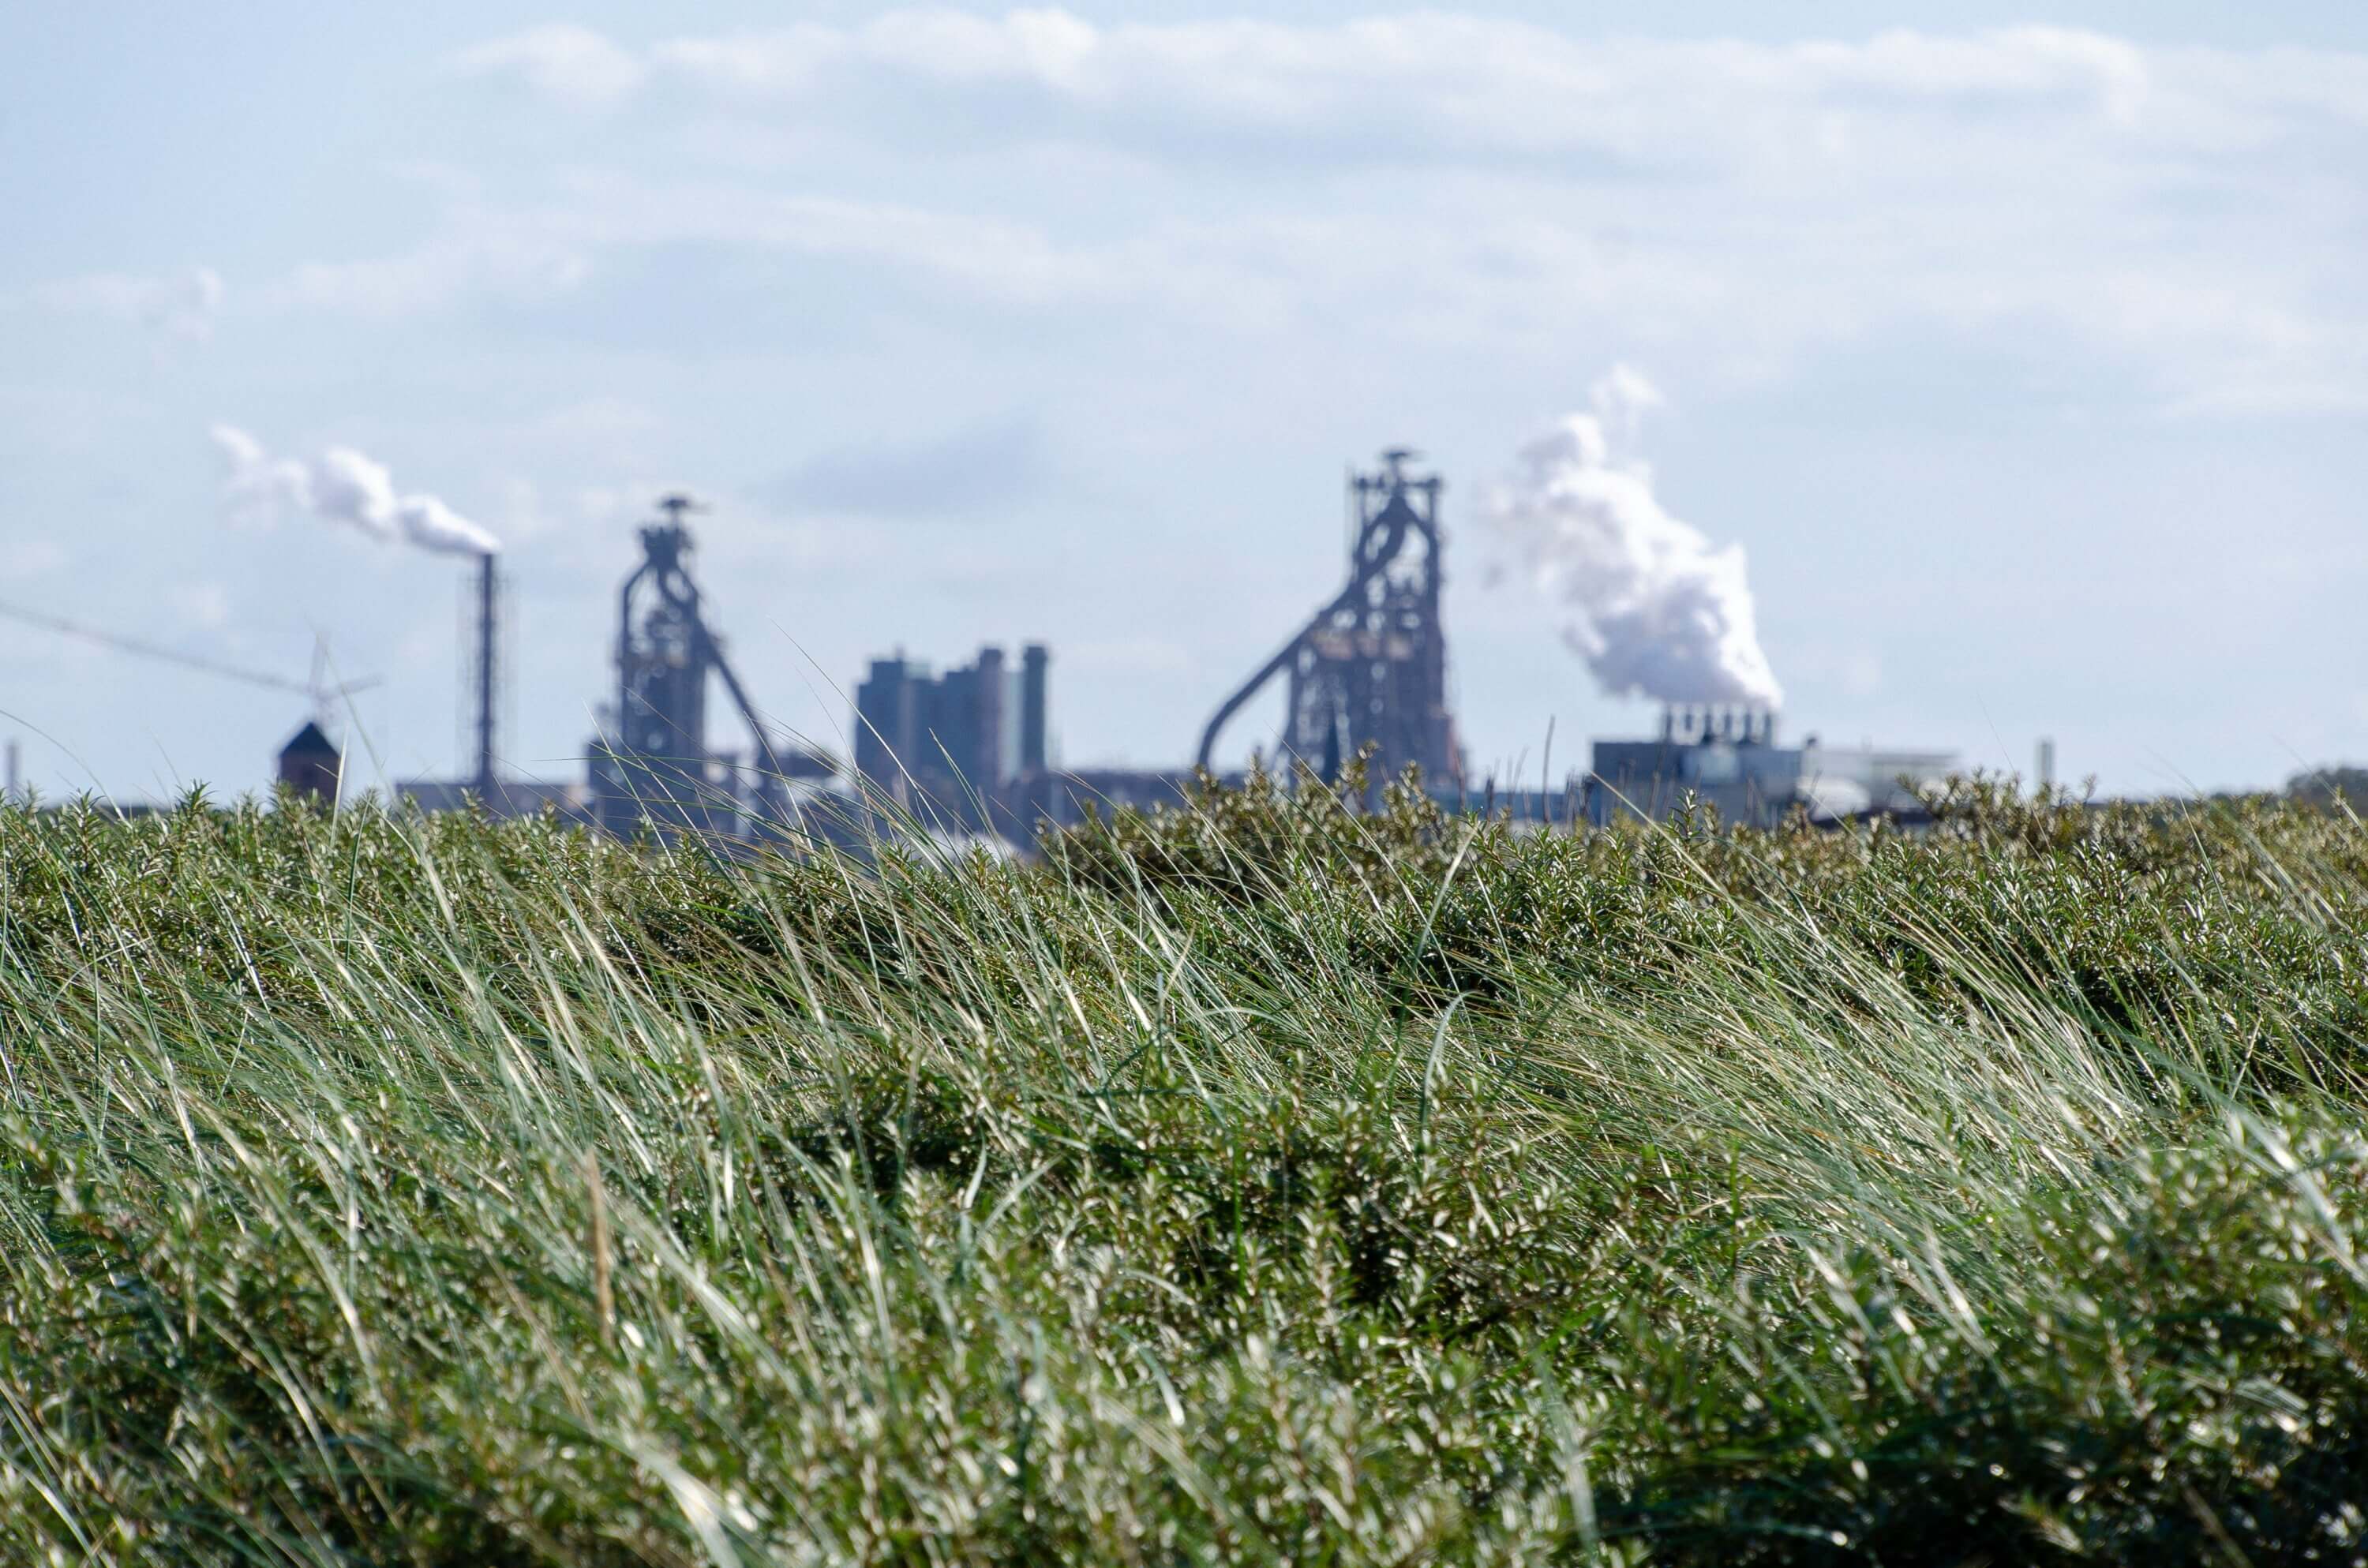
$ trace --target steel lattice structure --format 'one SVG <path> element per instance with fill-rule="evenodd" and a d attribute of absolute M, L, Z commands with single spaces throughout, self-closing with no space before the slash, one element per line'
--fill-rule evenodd
<path fill-rule="evenodd" d="M 1306 763 L 1330 780 L 1362 746 L 1376 749 L 1370 777 L 1375 787 L 1415 765 L 1431 786 L 1462 781 L 1463 763 L 1446 697 L 1446 646 L 1440 614 L 1440 478 L 1406 472 L 1417 453 L 1395 448 L 1383 453 L 1380 472 L 1352 474 L 1349 483 L 1353 530 L 1349 583 L 1300 631 L 1220 706 L 1201 734 L 1197 765 L 1208 769 L 1221 731 L 1247 703 L 1280 676 L 1288 682 L 1281 748 L 1287 761 Z"/>
<path fill-rule="evenodd" d="M 731 778 L 720 776 L 707 739 L 707 676 L 717 675 L 749 731 L 758 767 L 757 815 L 778 820 L 781 771 L 765 727 L 704 616 L 701 592 L 687 568 L 693 541 L 682 517 L 695 506 L 689 498 L 677 494 L 658 502 L 668 520 L 640 529 L 644 559 L 620 589 L 616 708 L 597 810 L 603 829 L 627 836 L 645 819 L 665 830 L 721 835 L 735 831 L 743 807 Z"/>

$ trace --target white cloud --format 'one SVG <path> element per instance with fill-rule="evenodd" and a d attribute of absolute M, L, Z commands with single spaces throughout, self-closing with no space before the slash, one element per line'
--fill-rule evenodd
<path fill-rule="evenodd" d="M 335 262 L 309 261 L 299 265 L 268 293 L 271 301 L 377 317 L 399 317 L 445 306 L 465 296 L 483 294 L 525 303 L 541 302 L 564 295 L 583 284 L 590 270 L 590 261 L 579 252 L 516 232 L 514 224 L 472 219 L 472 232 L 434 239 L 415 249 L 389 256 Z"/>
<path fill-rule="evenodd" d="M 1058 9 L 983 17 L 914 9 L 861 23 L 674 38 L 638 51 L 577 28 L 547 28 L 489 41 L 457 57 L 465 70 L 507 74 L 563 102 L 610 104 L 667 84 L 605 164 L 599 143 L 524 201 L 455 194 L 439 232 L 406 252 L 302 266 L 270 291 L 273 300 L 397 318 L 477 297 L 551 302 L 584 290 L 609 256 L 668 250 L 878 268 L 862 293 L 890 312 L 915 288 L 991 311 L 1125 317 L 1261 335 L 1352 319 L 1423 347 L 1522 353 L 1559 339 L 1615 340 L 1723 374 L 1764 374 L 1804 348 L 1908 326 L 2056 331 L 2125 358 L 2165 407 L 2341 407 L 2368 395 L 2368 290 L 2356 278 L 2357 198 L 2341 181 L 2368 124 L 2368 57 L 2145 48 L 2098 33 L 2035 26 L 1959 37 L 1898 29 L 1859 40 L 1780 44 L 1608 39 L 1442 12 L 1310 27 L 1241 19 L 1101 27 Z"/>
<path fill-rule="evenodd" d="M 712 38 L 682 38 L 659 45 L 653 53 L 659 66 L 692 78 L 752 93 L 801 93 L 814 86 L 824 73 L 856 68 L 898 70 L 946 82 L 1029 81 L 1076 90 L 1092 86 L 1091 74 L 1109 53 L 1108 35 L 1072 15 L 1055 10 L 1016 11 L 998 20 L 944 11 L 894 11 L 851 30 L 812 24 Z"/>
<path fill-rule="evenodd" d="M 1965 38 L 1939 37 L 1906 29 L 1884 32 L 1864 44 L 1809 43 L 1768 51 L 1759 74 L 1809 96 L 1827 97 L 1853 90 L 1905 98 L 2063 104 L 2100 110 L 2124 123 L 2142 109 L 2150 76 L 2140 50 L 2127 42 L 2090 32 L 2046 27 L 2025 27 Z"/>
<path fill-rule="evenodd" d="M 472 75 L 514 74 L 524 79 L 537 93 L 575 107 L 592 109 L 609 108 L 633 94 L 647 74 L 642 63 L 628 51 L 589 28 L 564 24 L 548 24 L 486 41 L 460 51 L 451 61 L 456 69 Z"/>
<path fill-rule="evenodd" d="M 923 89 L 936 112 L 964 90 L 996 94 L 998 111 L 1019 121 L 1054 110 L 1080 111 L 1097 121 L 1260 131 L 1406 146 L 1447 142 L 1469 152 L 1596 148 L 1659 156 L 1707 141 L 1736 144 L 1766 130 L 1770 114 L 1798 119 L 1825 105 L 1865 101 L 2094 115 L 2126 122 L 2146 105 L 2151 76 L 2142 52 L 2124 41 L 2092 33 L 2036 26 L 1956 38 L 1896 29 L 1865 41 L 1771 45 L 1590 39 L 1521 23 L 1445 13 L 1370 17 L 1322 28 L 1239 19 L 1099 27 L 1062 10 L 1015 10 L 999 18 L 907 9 L 848 28 L 814 25 L 666 40 L 638 58 L 598 38 L 600 53 L 746 101 L 772 101 L 788 110 L 843 106 L 866 95 L 909 103 Z M 575 38 L 573 48 L 590 51 L 597 34 Z M 515 40 L 482 47 L 519 54 Z M 1039 119 L 1037 131 L 1077 128 Z M 554 96 L 567 96 L 564 83 L 538 83 Z"/>
<path fill-rule="evenodd" d="M 1005 219 L 929 210 L 904 203 L 778 192 L 696 179 L 652 180 L 588 174 L 571 178 L 553 201 L 507 215 L 473 210 L 455 214 L 450 232 L 411 250 L 381 256 L 301 265 L 270 291 L 274 302 L 396 318 L 478 296 L 544 304 L 577 290 L 591 277 L 598 254 L 675 246 L 708 246 L 897 267 L 1001 301 L 1046 302 L 1099 294 L 1099 258 L 1064 251 L 1036 226 Z"/>
<path fill-rule="evenodd" d="M 171 276 L 104 271 L 63 279 L 35 289 L 28 297 L 34 304 L 56 311 L 94 313 L 140 324 L 163 337 L 199 342 L 211 336 L 226 295 L 224 280 L 212 267 L 199 266 Z"/>

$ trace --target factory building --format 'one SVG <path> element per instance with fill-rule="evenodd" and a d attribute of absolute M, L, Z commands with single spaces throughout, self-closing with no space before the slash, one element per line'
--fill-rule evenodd
<path fill-rule="evenodd" d="M 1774 716 L 1765 710 L 1696 707 L 1668 710 L 1655 739 L 1597 741 L 1582 797 L 1585 819 L 1600 827 L 1623 817 L 1660 822 L 1690 801 L 1713 809 L 1723 824 L 1770 826 L 1799 806 L 1816 821 L 1840 821 L 1877 814 L 1911 815 L 1922 811 L 1916 790 L 1962 769 L 1956 754 L 1938 751 L 1824 746 L 1813 736 L 1795 748 L 1776 744 Z"/>
<path fill-rule="evenodd" d="M 1026 644 L 1015 669 L 999 645 L 983 646 L 973 663 L 933 676 L 928 665 L 902 654 L 873 661 L 857 691 L 853 752 L 857 773 L 868 796 L 937 824 L 971 831 L 1023 832 L 1033 820 L 1028 786 L 1046 774 L 1049 650 L 1042 643 Z"/>
<path fill-rule="evenodd" d="M 691 567 L 690 500 L 671 494 L 639 535 L 643 558 L 617 592 L 612 699 L 599 708 L 582 786 L 556 786 L 504 778 L 495 768 L 501 582 L 487 557 L 470 585 L 472 645 L 467 672 L 478 766 L 468 781 L 407 780 L 399 792 L 431 811 L 474 803 L 502 816 L 550 810 L 617 836 L 709 843 L 732 852 L 757 846 L 856 846 L 912 832 L 1028 846 L 1043 827 L 1074 824 L 1090 814 L 1178 806 L 1213 761 L 1219 736 L 1262 693 L 1281 697 L 1280 726 L 1252 755 L 1287 776 L 1301 767 L 1331 780 L 1361 751 L 1372 753 L 1367 804 L 1410 766 L 1444 806 L 1503 815 L 1531 830 L 1669 816 L 1691 800 L 1734 824 L 1771 825 L 1797 809 L 1826 822 L 1920 811 L 1916 790 L 1959 769 L 1949 752 L 1778 744 L 1772 713 L 1750 709 L 1673 708 L 1652 739 L 1597 741 L 1586 777 L 1523 784 L 1469 774 L 1448 699 L 1440 479 L 1413 472 L 1411 451 L 1390 449 L 1376 472 L 1349 476 L 1348 582 L 1221 703 L 1201 731 L 1197 768 L 1059 767 L 1049 743 L 1049 649 L 1030 642 L 1012 659 L 996 643 L 941 674 L 902 653 L 871 661 L 856 689 L 848 768 L 769 726 L 742 682 Z M 335 790 L 334 752 L 293 761 L 309 788 Z M 710 738 L 715 715 L 746 727 L 745 749 L 723 749 Z"/>
<path fill-rule="evenodd" d="M 1048 740 L 1050 653 L 1042 643 L 1029 643 L 1014 669 L 1001 647 L 984 646 L 973 663 L 939 674 L 902 653 L 873 661 L 857 692 L 854 756 L 863 791 L 882 815 L 912 817 L 937 832 L 989 835 L 1024 848 L 1044 826 L 1068 825 L 1125 809 L 1148 810 L 1178 805 L 1196 777 L 1194 770 L 1103 767 L 1072 769 L 1053 767 Z"/>
<path fill-rule="evenodd" d="M 1840 821 L 1874 815 L 1914 817 L 1924 811 L 1918 791 L 1934 790 L 1965 769 L 1960 755 L 1946 750 L 1886 748 L 1874 746 L 1838 747 L 1822 744 L 1813 735 L 1804 742 L 1799 801 L 1814 820 Z"/>

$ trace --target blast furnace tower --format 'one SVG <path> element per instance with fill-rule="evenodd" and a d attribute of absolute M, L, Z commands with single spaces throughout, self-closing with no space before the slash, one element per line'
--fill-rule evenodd
<path fill-rule="evenodd" d="M 644 559 L 619 591 L 616 701 L 590 756 L 598 821 L 604 831 L 628 837 L 646 820 L 669 840 L 685 832 L 712 838 L 739 833 L 744 811 L 764 821 L 780 821 L 783 767 L 769 736 L 705 617 L 702 596 L 688 568 L 693 542 L 683 518 L 696 505 L 687 496 L 672 494 L 657 503 L 666 520 L 639 529 Z M 717 675 L 750 733 L 755 778 L 745 793 L 734 758 L 710 750 L 707 727 L 708 678 Z"/>
<path fill-rule="evenodd" d="M 1406 470 L 1417 455 L 1403 448 L 1383 452 L 1380 472 L 1349 476 L 1350 544 L 1349 582 L 1286 644 L 1219 707 L 1201 735 L 1197 764 L 1208 768 L 1221 731 L 1247 702 L 1280 676 L 1287 682 L 1281 747 L 1286 761 L 1306 763 L 1329 780 L 1368 743 L 1378 748 L 1371 776 L 1374 788 L 1417 764 L 1430 789 L 1462 782 L 1463 767 L 1445 689 L 1446 645 L 1440 617 L 1441 540 L 1438 511 L 1441 482 L 1436 475 L 1414 476 Z"/>

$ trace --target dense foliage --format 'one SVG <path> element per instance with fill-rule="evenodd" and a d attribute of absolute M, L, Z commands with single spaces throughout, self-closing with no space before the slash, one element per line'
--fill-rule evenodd
<path fill-rule="evenodd" d="M 0 1561 L 111 1563 L 2355 1562 L 2368 1561 L 2368 835 L 2348 812 L 2260 802 L 2095 811 L 1963 788 L 1930 833 L 1668 829 L 1524 835 L 1398 794 L 1374 815 L 1262 783 L 1069 835 L 1031 865 L 940 855 L 753 865 L 638 852 L 543 824 L 205 805 L 127 824 L 94 808 L 0 815 Z"/>

